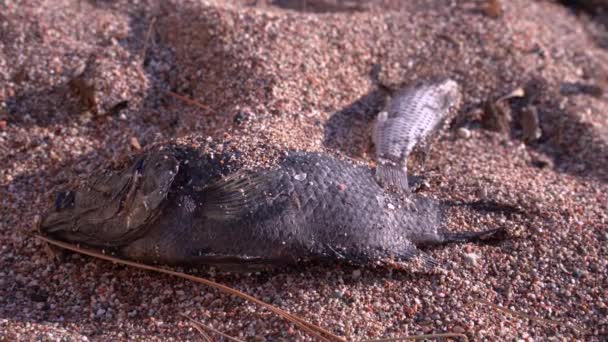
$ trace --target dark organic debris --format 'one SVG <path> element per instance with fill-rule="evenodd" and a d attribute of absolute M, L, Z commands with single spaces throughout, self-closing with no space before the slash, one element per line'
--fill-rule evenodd
<path fill-rule="evenodd" d="M 113 115 L 117 115 L 122 111 L 128 108 L 129 104 L 129 100 L 125 100 L 118 103 L 109 109 L 111 110 L 108 111 L 108 115 L 115 116 Z"/>
<path fill-rule="evenodd" d="M 550 158 L 543 154 L 539 153 L 531 153 L 531 158 L 530 162 L 532 166 L 542 169 L 547 168 L 552 168 L 554 167 L 554 163 Z"/>
<path fill-rule="evenodd" d="M 537 140 L 541 137 L 542 133 L 540 126 L 539 116 L 537 108 L 534 106 L 527 106 L 521 111 L 520 122 L 523 132 L 523 138 L 525 142 L 529 143 L 533 142 Z"/>
<path fill-rule="evenodd" d="M 359 1 L 339 0 L 273 0 L 271 4 L 282 8 L 306 12 L 321 13 L 344 12 L 355 12 L 364 11 L 365 7 Z"/>
<path fill-rule="evenodd" d="M 17 70 L 13 76 L 13 80 L 16 84 L 20 84 L 28 80 L 29 80 L 29 78 L 27 70 L 27 65 L 23 63 Z"/>
<path fill-rule="evenodd" d="M 488 130 L 501 133 L 508 133 L 510 129 L 510 125 L 512 118 L 510 106 L 506 103 L 501 101 L 487 101 L 481 119 L 482 127 Z"/>
<path fill-rule="evenodd" d="M 511 107 L 507 101 L 508 99 L 524 97 L 526 93 L 523 88 L 519 87 L 508 94 L 496 100 L 490 100 L 486 102 L 481 118 L 482 127 L 488 130 L 501 133 L 509 133 L 512 119 Z"/>
<path fill-rule="evenodd" d="M 255 115 L 255 114 L 247 110 L 240 110 L 234 114 L 233 119 L 233 123 L 236 125 L 240 125 L 245 123 L 251 120 Z"/>
<path fill-rule="evenodd" d="M 91 56 L 87 61 L 82 70 L 67 83 L 72 93 L 78 100 L 83 112 L 90 112 L 94 114 L 98 114 L 98 108 L 95 90 L 95 84 L 91 77 L 93 77 L 94 71 L 95 56 Z"/>
<path fill-rule="evenodd" d="M 78 101 L 80 110 L 82 114 L 89 113 L 98 116 L 109 116 L 116 115 L 129 107 L 129 95 L 120 89 L 116 89 L 113 84 L 108 82 L 105 75 L 111 72 L 129 72 L 121 67 L 119 70 L 110 70 L 110 66 L 104 58 L 93 54 L 87 60 L 85 64 L 75 72 L 75 76 L 68 82 L 68 86 L 71 93 Z"/>
<path fill-rule="evenodd" d="M 482 8 L 482 12 L 487 16 L 491 18 L 496 19 L 502 16 L 503 12 L 502 6 L 501 5 L 500 0 L 487 0 L 483 3 Z"/>
<path fill-rule="evenodd" d="M 595 14 L 604 11 L 608 10 L 608 1 L 604 0 L 560 0 L 561 3 L 567 6 L 581 9 L 589 12 Z"/>
<path fill-rule="evenodd" d="M 560 93 L 563 95 L 577 95 L 581 94 L 590 95 L 596 97 L 601 97 L 603 94 L 603 89 L 601 86 L 593 84 L 587 84 L 576 82 L 563 82 L 560 87 Z"/>

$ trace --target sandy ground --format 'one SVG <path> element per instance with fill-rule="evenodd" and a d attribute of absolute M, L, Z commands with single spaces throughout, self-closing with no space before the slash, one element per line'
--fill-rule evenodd
<path fill-rule="evenodd" d="M 62 262 L 49 258 L 40 242 L 30 235 L 56 191 L 87 177 L 91 172 L 154 143 L 186 135 L 226 142 L 246 152 L 249 161 L 262 161 L 285 150 L 327 151 L 374 164 L 368 129 L 381 104 L 376 84 L 368 77 L 375 64 L 382 66 L 380 80 L 395 87 L 431 77 L 452 77 L 464 87 L 465 103 L 447 133 L 431 147 L 426 163 L 412 161 L 412 171 L 428 178 L 424 196 L 463 201 L 490 200 L 518 206 L 523 212 L 508 215 L 476 213 L 462 208 L 451 210 L 450 230 L 507 227 L 510 238 L 495 245 L 453 245 L 428 251 L 445 269 L 430 271 L 400 271 L 313 266 L 254 274 L 230 275 L 203 269 L 200 274 L 277 305 L 350 340 L 439 332 L 461 332 L 476 340 L 606 340 L 608 329 L 608 101 L 602 91 L 608 79 L 608 35 L 601 16 L 580 12 L 549 1 L 509 0 L 492 7 L 493 1 L 252 1 L 138 1 L 5 1 L 0 4 L 0 340 L 198 340 L 200 336 L 179 313 L 184 313 L 228 334 L 249 340 L 305 340 L 311 338 L 264 309 L 192 283 L 70 254 Z M 512 119 L 501 132 L 487 131 L 485 104 L 522 87 L 525 96 L 506 100 Z M 538 113 L 542 137 L 524 142 L 521 120 L 532 106 Z M 496 311 L 479 299 L 552 323 Z M 196 100 L 206 107 L 195 107 L 170 95 L 170 91 Z"/>

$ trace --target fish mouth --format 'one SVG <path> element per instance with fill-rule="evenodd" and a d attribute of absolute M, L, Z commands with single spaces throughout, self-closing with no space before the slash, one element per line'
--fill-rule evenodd
<path fill-rule="evenodd" d="M 106 248 L 123 246 L 145 235 L 151 225 L 161 213 L 174 180 L 179 170 L 179 162 L 169 150 L 160 150 L 140 157 L 122 170 L 114 171 L 104 171 L 90 177 L 89 181 L 78 188 L 57 193 L 49 211 L 45 214 L 38 228 L 39 233 L 44 236 L 65 242 L 83 244 L 90 246 Z"/>
<path fill-rule="evenodd" d="M 79 240 L 77 239 L 71 238 L 72 232 L 77 233 L 77 229 L 73 229 L 68 215 L 64 212 L 74 207 L 75 196 L 74 191 L 67 191 L 61 191 L 56 194 L 53 207 L 50 210 L 41 221 L 37 228 L 38 231 L 41 235 L 63 241 L 68 241 Z"/>
<path fill-rule="evenodd" d="M 54 203 L 52 207 L 41 221 L 38 227 L 38 232 L 43 236 L 61 241 L 75 243 L 83 243 L 89 245 L 104 245 L 103 241 L 97 241 L 95 237 L 83 233 L 87 230 L 80 230 L 80 226 L 77 219 L 75 211 L 75 200 L 76 196 L 75 191 L 68 190 L 58 192 L 55 196 Z"/>

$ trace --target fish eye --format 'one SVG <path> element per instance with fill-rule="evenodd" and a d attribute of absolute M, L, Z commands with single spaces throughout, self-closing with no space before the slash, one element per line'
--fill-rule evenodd
<path fill-rule="evenodd" d="M 65 209 L 74 205 L 74 199 L 75 197 L 73 192 L 71 191 L 62 191 L 57 194 L 57 196 L 55 202 L 55 208 L 57 211 Z"/>

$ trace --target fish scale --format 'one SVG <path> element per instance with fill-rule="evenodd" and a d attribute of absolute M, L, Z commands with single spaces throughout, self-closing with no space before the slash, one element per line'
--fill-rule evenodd
<path fill-rule="evenodd" d="M 381 184 L 395 189 L 404 191 L 408 191 L 407 170 L 407 160 L 413 149 L 440 130 L 443 122 L 449 121 L 449 117 L 454 115 L 461 101 L 460 86 L 450 78 L 439 82 L 428 82 L 410 86 L 398 91 L 392 98 L 385 109 L 379 114 L 375 123 L 373 138 L 376 149 L 376 160 L 377 164 L 376 177 Z"/>

